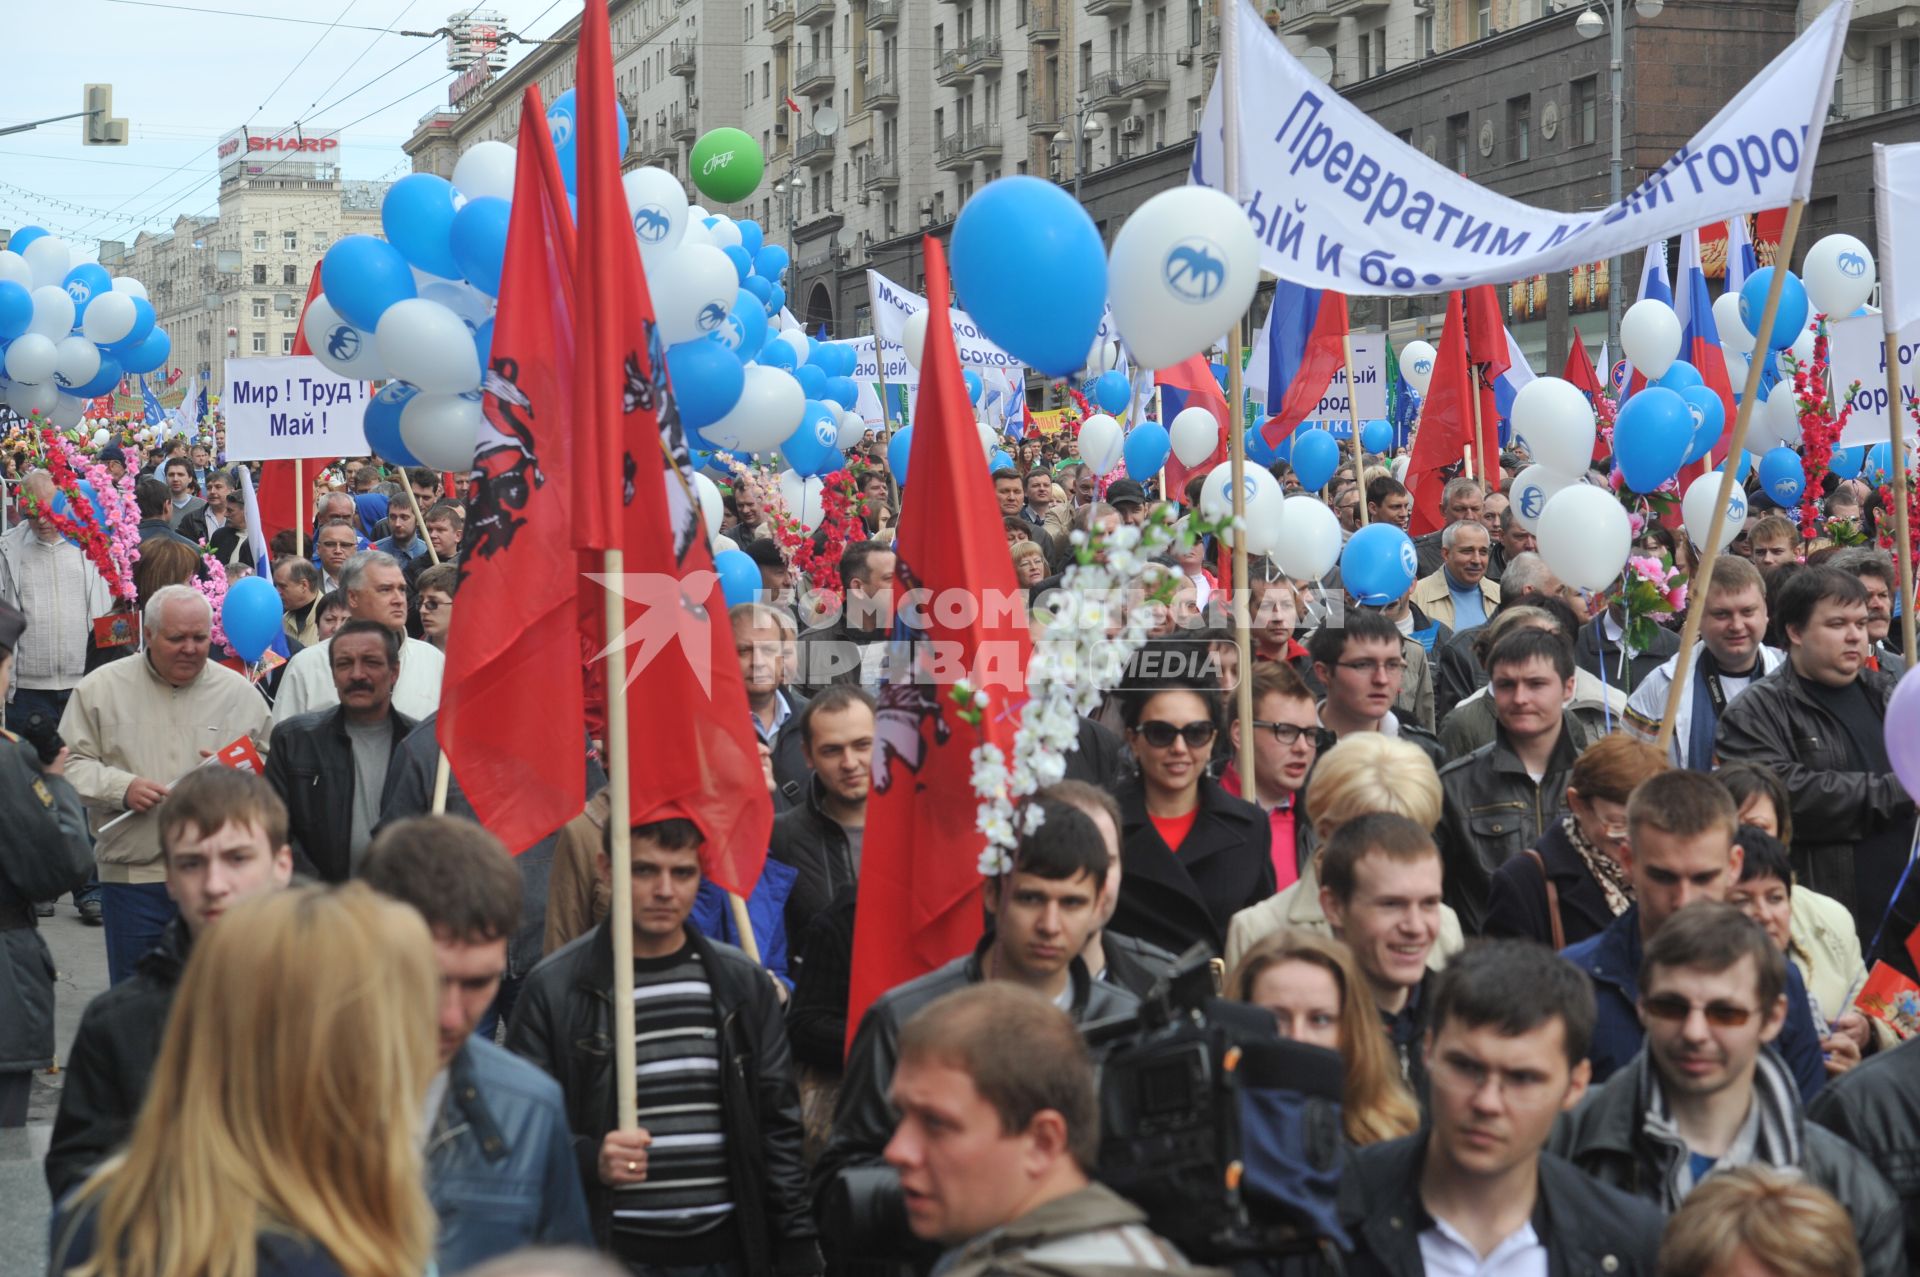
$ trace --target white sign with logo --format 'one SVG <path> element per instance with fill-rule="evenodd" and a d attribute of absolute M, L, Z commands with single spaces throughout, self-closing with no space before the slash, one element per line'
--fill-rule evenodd
<path fill-rule="evenodd" d="M 242 461 L 366 455 L 369 451 L 362 422 L 370 394 L 368 382 L 333 374 L 313 356 L 285 356 L 227 360 L 227 385 L 221 406 L 225 415 L 228 459 Z"/>
<path fill-rule="evenodd" d="M 1850 416 L 1839 440 L 1839 447 L 1886 442 L 1892 438 L 1886 375 L 1884 316 L 1865 314 L 1829 323 L 1829 358 L 1833 392 L 1843 395 L 1856 381 L 1860 384 L 1852 399 Z M 1897 339 L 1902 400 L 1911 400 L 1920 389 L 1920 321 L 1901 332 Z M 1916 424 L 1902 405 L 1896 409 L 1904 418 L 1903 436 L 1911 438 L 1916 434 Z M 1783 381 L 1786 392 L 1791 393 L 1791 384 Z"/>

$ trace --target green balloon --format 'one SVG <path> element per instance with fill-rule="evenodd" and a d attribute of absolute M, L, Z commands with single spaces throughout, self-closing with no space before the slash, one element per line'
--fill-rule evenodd
<path fill-rule="evenodd" d="M 690 167 L 695 185 L 705 196 L 724 204 L 736 203 L 748 198 L 757 188 L 764 172 L 764 159 L 758 145 L 750 135 L 737 128 L 723 127 L 710 130 L 698 140 L 691 152 Z"/>

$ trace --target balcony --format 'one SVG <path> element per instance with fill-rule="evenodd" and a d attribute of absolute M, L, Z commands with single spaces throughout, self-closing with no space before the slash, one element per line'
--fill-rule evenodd
<path fill-rule="evenodd" d="M 834 0 L 797 0 L 797 20 L 801 26 L 813 27 L 832 22 L 835 7 Z"/>
<path fill-rule="evenodd" d="M 950 170 L 964 169 L 981 160 L 993 160 L 1000 156 L 1002 149 L 999 126 L 991 124 L 981 124 L 958 130 L 937 139 L 935 160 L 938 167 Z"/>
<path fill-rule="evenodd" d="M 863 83 L 863 102 L 868 109 L 893 110 L 899 106 L 900 95 L 897 80 L 891 75 L 868 76 Z"/>
<path fill-rule="evenodd" d="M 1208 19 L 1201 47 L 1201 57 L 1204 65 L 1211 66 L 1218 63 L 1220 55 L 1220 31 L 1218 19 Z"/>
<path fill-rule="evenodd" d="M 1329 16 L 1362 16 L 1377 12 L 1384 12 L 1388 7 L 1391 0 L 1330 0 L 1328 10 Z"/>
<path fill-rule="evenodd" d="M 809 97 L 832 90 L 835 83 L 835 74 L 832 57 L 823 56 L 798 64 L 792 87 L 794 93 L 802 97 Z"/>
<path fill-rule="evenodd" d="M 668 68 L 671 74 L 690 78 L 695 74 L 697 42 L 689 37 L 671 41 Z"/>
<path fill-rule="evenodd" d="M 869 0 L 866 10 L 865 24 L 870 28 L 890 28 L 898 25 L 901 14 L 901 0 Z"/>
<path fill-rule="evenodd" d="M 807 167 L 831 166 L 835 149 L 833 135 L 810 131 L 799 140 L 795 148 L 795 159 Z"/>
<path fill-rule="evenodd" d="M 1118 87 L 1134 98 L 1149 98 L 1166 94 L 1169 88 L 1168 54 L 1142 54 L 1129 59 L 1116 74 Z"/>
<path fill-rule="evenodd" d="M 795 21 L 795 7 L 794 0 L 766 0 L 762 28 L 766 33 L 771 34 L 790 29 Z"/>
<path fill-rule="evenodd" d="M 699 132 L 696 114 L 681 105 L 675 105 L 670 109 L 668 117 L 668 135 L 677 142 L 684 141 L 690 142 L 696 139 Z"/>
<path fill-rule="evenodd" d="M 868 191 L 890 191 L 897 190 L 901 181 L 900 167 L 896 159 L 890 156 L 883 158 L 874 158 L 869 160 L 865 166 L 863 185 Z"/>
<path fill-rule="evenodd" d="M 1096 16 L 1106 16 L 1114 18 L 1123 18 L 1129 15 L 1132 8 L 1133 0 L 1087 0 L 1086 9 L 1088 14 Z"/>
<path fill-rule="evenodd" d="M 1057 44 L 1062 37 L 1062 0 L 1023 0 L 1024 23 L 1030 43 L 1048 45 Z"/>
<path fill-rule="evenodd" d="M 1332 12 L 1336 0 L 1291 0 L 1282 11 L 1280 32 L 1289 35 L 1299 34 L 1304 35 L 1336 27 L 1338 23 L 1338 15 Z"/>
<path fill-rule="evenodd" d="M 1024 115 L 1026 126 L 1029 132 L 1049 139 L 1064 126 L 1065 116 L 1058 103 L 1050 99 L 1036 98 L 1026 102 Z"/>
<path fill-rule="evenodd" d="M 1004 63 L 1000 36 L 975 37 L 965 45 L 948 51 L 941 55 L 936 66 L 936 80 L 943 85 L 960 85 L 971 81 L 978 74 L 998 72 Z"/>
<path fill-rule="evenodd" d="M 1087 103 L 1098 111 L 1106 113 L 1123 112 L 1131 108 L 1133 97 L 1123 70 L 1113 69 L 1095 72 L 1088 78 L 1085 89 Z"/>

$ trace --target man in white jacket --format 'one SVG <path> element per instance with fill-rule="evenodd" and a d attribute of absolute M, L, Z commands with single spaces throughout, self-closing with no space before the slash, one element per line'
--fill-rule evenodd
<path fill-rule="evenodd" d="M 425 642 L 404 636 L 408 596 L 403 569 L 393 555 L 369 549 L 347 559 L 340 572 L 340 585 L 346 596 L 351 618 L 377 621 L 402 634 L 399 675 L 392 700 L 394 710 L 417 722 L 437 711 L 445 660 L 440 650 Z M 298 714 L 334 707 L 339 701 L 330 666 L 329 642 L 321 642 L 296 654 L 286 666 L 272 715 L 275 727 Z"/>
<path fill-rule="evenodd" d="M 1783 653 L 1761 643 L 1768 624 L 1766 592 L 1758 570 L 1747 559 L 1722 555 L 1715 562 L 1690 672 L 1692 693 L 1680 696 L 1668 757 L 1676 767 L 1710 771 L 1714 765 L 1712 746 L 1719 717 L 1730 702 L 1756 680 L 1774 671 L 1785 658 Z M 1679 660 L 1677 653 L 1645 678 L 1630 697 L 1625 718 L 1630 730 L 1650 742 L 1656 741 Z"/>

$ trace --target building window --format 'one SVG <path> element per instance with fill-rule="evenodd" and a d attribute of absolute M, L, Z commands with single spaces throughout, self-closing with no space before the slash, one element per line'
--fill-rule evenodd
<path fill-rule="evenodd" d="M 1573 81 L 1571 86 L 1572 106 L 1568 132 L 1569 145 L 1585 145 L 1594 143 L 1597 139 L 1597 76 L 1590 76 Z"/>
<path fill-rule="evenodd" d="M 283 250 L 287 252 L 298 252 L 298 232 L 293 230 L 283 231 Z"/>
<path fill-rule="evenodd" d="M 1416 15 L 1415 40 L 1415 57 L 1420 58 L 1432 56 L 1435 52 L 1434 39 L 1434 18 L 1430 11 Z"/>
<path fill-rule="evenodd" d="M 1016 76 L 1016 118 L 1024 118 L 1028 113 L 1029 79 L 1028 72 L 1023 70 L 1018 72 Z"/>
<path fill-rule="evenodd" d="M 1491 17 L 1491 0 L 1476 0 L 1476 7 L 1475 30 L 1477 39 L 1486 39 L 1494 32 Z"/>
<path fill-rule="evenodd" d="M 1889 43 L 1878 46 L 1874 51 L 1875 71 L 1874 81 L 1875 89 L 1875 109 L 1881 113 L 1893 109 L 1894 80 L 1893 45 Z"/>
<path fill-rule="evenodd" d="M 1507 158 L 1509 162 L 1521 162 L 1530 159 L 1531 106 L 1529 94 L 1507 100 Z"/>
<path fill-rule="evenodd" d="M 1449 117 L 1447 124 L 1447 154 L 1455 170 L 1464 175 L 1470 170 L 1469 116 L 1463 113 Z"/>
<path fill-rule="evenodd" d="M 251 334 L 251 353 L 263 355 L 267 353 L 267 337 L 264 332 L 256 331 Z"/>
<path fill-rule="evenodd" d="M 251 300 L 251 318 L 262 321 L 268 317 L 268 299 L 261 297 L 256 297 Z"/>
<path fill-rule="evenodd" d="M 256 285 L 264 285 L 268 283 L 267 274 L 267 268 L 263 265 L 256 265 L 252 267 L 253 275 L 253 283 Z"/>
<path fill-rule="evenodd" d="M 264 231 L 254 231 L 253 236 L 253 250 L 259 252 L 266 252 L 268 247 L 268 234 Z"/>
<path fill-rule="evenodd" d="M 297 267 L 291 265 L 283 266 L 283 284 L 288 285 L 297 285 Z"/>
<path fill-rule="evenodd" d="M 1363 34 L 1358 42 L 1358 78 L 1362 80 L 1369 79 L 1373 75 L 1372 54 L 1372 46 L 1370 38 Z"/>
<path fill-rule="evenodd" d="M 295 338 L 293 333 L 287 333 L 282 335 L 281 342 L 282 349 L 281 353 L 284 355 L 292 355 Z"/>
<path fill-rule="evenodd" d="M 1920 101 L 1920 38 L 1907 38 L 1902 41 L 1903 105 L 1912 105 Z"/>

